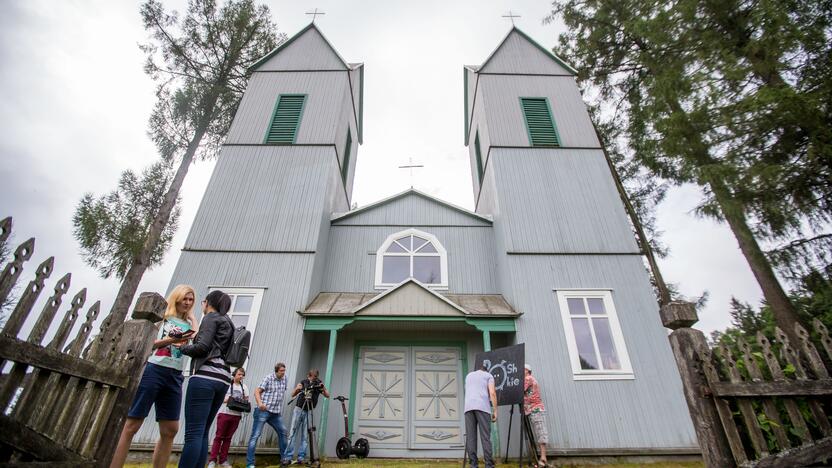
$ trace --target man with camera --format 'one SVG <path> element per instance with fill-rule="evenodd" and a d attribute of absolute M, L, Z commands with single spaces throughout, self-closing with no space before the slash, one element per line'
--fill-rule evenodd
<path fill-rule="evenodd" d="M 307 375 L 307 378 L 301 381 L 293 390 L 292 397 L 297 397 L 293 413 L 288 444 L 285 454 L 284 462 L 291 462 L 294 451 L 296 436 L 300 435 L 300 444 L 298 451 L 297 463 L 302 465 L 306 456 L 307 446 L 307 426 L 311 419 L 311 412 L 317 404 L 319 395 L 323 394 L 324 397 L 329 398 L 330 394 L 318 377 L 319 373 L 318 369 L 310 369 Z"/>

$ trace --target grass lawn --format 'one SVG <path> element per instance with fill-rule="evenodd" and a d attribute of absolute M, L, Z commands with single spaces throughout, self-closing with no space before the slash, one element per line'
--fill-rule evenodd
<path fill-rule="evenodd" d="M 383 468 L 396 467 L 419 468 L 461 468 L 461 461 L 419 460 L 394 460 L 379 459 L 361 460 L 353 459 L 349 461 L 336 460 L 323 462 L 322 467 L 331 466 L 357 468 Z M 577 468 L 581 467 L 592 468 L 636 468 L 644 466 L 651 468 L 703 468 L 703 464 L 699 462 L 681 462 L 675 463 L 635 464 L 630 463 L 595 465 L 558 465 Z M 151 464 L 126 464 L 125 468 L 150 468 Z M 508 464 L 498 464 L 496 468 L 510 468 L 517 467 L 517 462 Z M 280 465 L 258 465 L 258 468 L 270 467 L 277 468 Z M 235 463 L 234 468 L 244 468 L 244 463 Z M 175 468 L 176 464 L 169 464 L 168 468 Z M 299 465 L 292 465 L 292 467 L 299 467 Z"/>

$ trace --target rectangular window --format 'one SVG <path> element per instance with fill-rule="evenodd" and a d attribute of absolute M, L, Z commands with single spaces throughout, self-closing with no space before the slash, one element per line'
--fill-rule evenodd
<path fill-rule="evenodd" d="M 634 379 L 633 373 L 610 291 L 558 290 L 556 293 L 567 341 L 574 380 L 580 380 Z"/>
<path fill-rule="evenodd" d="M 554 147 L 560 146 L 559 136 L 552 118 L 550 107 L 547 98 L 520 98 L 522 108 L 529 138 L 531 146 Z"/>
<path fill-rule="evenodd" d="M 481 187 L 482 184 L 482 179 L 484 171 L 483 168 L 483 164 L 479 138 L 478 131 L 475 135 L 475 153 L 477 166 L 478 176 L 478 180 Z"/>
<path fill-rule="evenodd" d="M 270 144 L 291 144 L 295 143 L 303 111 L 305 105 L 306 95 L 295 95 L 286 94 L 279 95 L 265 139 L 265 143 Z"/>
<path fill-rule="evenodd" d="M 350 129 L 348 127 L 347 139 L 346 141 L 344 155 L 341 170 L 342 174 L 342 180 L 346 188 L 347 178 L 349 170 L 350 155 L 352 142 L 351 133 Z"/>

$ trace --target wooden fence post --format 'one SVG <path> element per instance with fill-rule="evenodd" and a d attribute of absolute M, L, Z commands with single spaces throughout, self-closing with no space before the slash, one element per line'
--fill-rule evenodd
<path fill-rule="evenodd" d="M 95 459 L 100 467 L 109 466 L 124 424 L 128 410 L 136 391 L 144 369 L 144 364 L 150 354 L 156 331 L 155 322 L 162 320 L 167 304 L 164 298 L 159 293 L 141 293 L 132 315 L 133 319 L 121 324 L 121 339 L 116 346 L 113 364 L 127 372 L 130 377 L 129 384 L 119 396 L 112 409 L 110 417 L 103 429 L 101 437 L 95 450 Z"/>
<path fill-rule="evenodd" d="M 671 302 L 661 307 L 661 315 L 664 326 L 674 330 L 669 337 L 670 342 L 683 384 L 683 389 L 704 461 L 707 467 L 719 468 L 735 466 L 734 458 L 722 427 L 712 394 L 703 373 L 699 350 L 707 349 L 707 342 L 703 332 L 688 327 L 698 320 L 694 305 L 686 302 Z"/>

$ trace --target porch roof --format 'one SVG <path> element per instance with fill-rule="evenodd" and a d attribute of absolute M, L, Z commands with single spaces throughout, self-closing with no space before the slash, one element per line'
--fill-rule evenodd
<path fill-rule="evenodd" d="M 442 294 L 413 279 L 409 279 L 389 290 L 379 293 L 345 292 L 321 292 L 315 298 L 300 314 L 306 317 L 340 317 L 373 316 L 461 317 L 472 318 L 516 318 L 520 315 L 500 294 Z"/>

